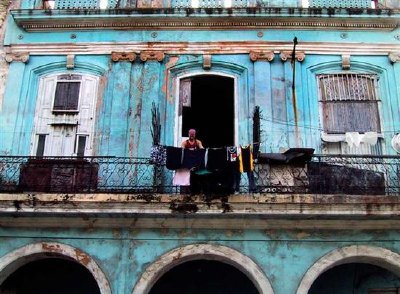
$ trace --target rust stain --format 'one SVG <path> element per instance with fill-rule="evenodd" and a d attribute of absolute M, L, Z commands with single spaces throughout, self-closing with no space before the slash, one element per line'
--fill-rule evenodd
<path fill-rule="evenodd" d="M 54 244 L 42 243 L 42 249 L 45 251 L 51 252 L 55 252 L 59 253 L 63 251 L 62 250 L 59 245 Z"/>
<path fill-rule="evenodd" d="M 91 260 L 91 258 L 86 254 L 80 250 L 78 249 L 73 250 L 75 251 L 75 255 L 78 261 L 84 265 L 87 266 Z"/>
<path fill-rule="evenodd" d="M 166 64 L 164 72 L 164 78 L 162 86 L 161 84 L 161 89 L 162 93 L 167 94 L 168 92 L 167 90 L 169 78 L 169 69 L 176 65 L 176 64 L 179 60 L 179 57 L 175 56 L 171 56 Z"/>

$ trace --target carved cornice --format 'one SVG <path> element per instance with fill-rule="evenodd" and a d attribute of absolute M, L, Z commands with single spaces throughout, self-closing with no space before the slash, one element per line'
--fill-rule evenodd
<path fill-rule="evenodd" d="M 31 21 L 19 22 L 20 27 L 27 31 L 48 31 L 55 30 L 59 31 L 66 30 L 91 30 L 114 29 L 140 30 L 169 29 L 178 30 L 187 29 L 206 30 L 213 29 L 236 30 L 242 28 L 266 29 L 271 28 L 298 29 L 323 29 L 336 30 L 340 29 L 369 30 L 393 30 L 397 27 L 392 22 L 376 24 L 372 22 L 349 22 L 337 20 L 336 22 L 316 21 L 306 21 L 266 20 L 253 20 L 245 21 L 238 19 L 238 21 L 218 20 L 208 20 L 205 22 L 196 20 L 192 21 L 167 21 L 163 20 L 155 21 L 123 21 L 119 20 L 115 21 L 88 21 L 84 22 L 76 21 L 70 21 L 58 22 L 49 21 L 45 23 L 38 23 Z"/>
<path fill-rule="evenodd" d="M 251 51 L 249 55 L 250 56 L 250 60 L 254 62 L 257 61 L 268 61 L 270 62 L 274 59 L 275 55 L 273 51 L 265 51 L 261 52 Z"/>
<path fill-rule="evenodd" d="M 292 58 L 292 51 L 283 51 L 280 53 L 280 57 L 282 61 L 287 61 L 287 60 Z M 296 51 L 295 53 L 295 57 L 297 61 L 302 62 L 305 58 L 305 53 L 301 51 Z"/>
<path fill-rule="evenodd" d="M 133 62 L 136 58 L 136 54 L 133 52 L 113 52 L 112 51 L 111 56 L 112 61 L 116 62 L 123 61 L 128 61 Z"/>
<path fill-rule="evenodd" d="M 15 62 L 21 62 L 25 63 L 28 62 L 29 58 L 29 53 L 23 52 L 19 53 L 7 53 L 5 57 L 5 59 L 8 63 Z"/>
<path fill-rule="evenodd" d="M 165 56 L 164 52 L 158 51 L 144 51 L 140 52 L 140 60 L 144 62 L 149 61 L 159 61 L 159 62 L 163 61 L 163 60 Z"/>
<path fill-rule="evenodd" d="M 294 29 L 298 30 L 307 29 L 341 30 L 345 29 L 368 30 L 395 30 L 399 23 L 397 15 L 393 10 L 381 10 L 379 15 L 375 11 L 365 10 L 356 15 L 349 16 L 347 10 L 337 10 L 334 14 L 322 13 L 321 10 L 316 11 L 312 10 L 308 13 L 303 9 L 293 9 L 289 10 L 284 8 L 277 10 L 252 8 L 210 9 L 164 9 L 156 9 L 152 8 L 150 13 L 145 13 L 141 10 L 132 9 L 127 12 L 123 10 L 114 11 L 108 10 L 103 12 L 93 11 L 87 11 L 83 14 L 78 10 L 73 12 L 69 11 L 59 11 L 49 14 L 41 10 L 13 10 L 11 13 L 18 26 L 28 31 L 78 30 L 117 29 L 141 30 L 168 29 L 180 30 L 185 29 L 197 29 L 202 30 L 217 29 L 236 30 L 240 28 L 250 29 L 277 28 Z"/>
<path fill-rule="evenodd" d="M 390 61 L 393 63 L 400 62 L 400 52 L 390 52 L 388 56 Z"/>

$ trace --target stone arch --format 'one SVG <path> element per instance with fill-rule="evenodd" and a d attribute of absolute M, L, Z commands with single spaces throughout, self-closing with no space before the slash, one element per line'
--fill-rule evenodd
<path fill-rule="evenodd" d="M 8 276 L 20 267 L 28 263 L 45 257 L 52 256 L 73 261 L 85 267 L 90 272 L 97 283 L 101 294 L 111 294 L 111 289 L 108 280 L 103 272 L 96 262 L 88 254 L 77 248 L 68 245 L 52 242 L 53 243 L 44 242 L 39 243 L 30 244 L 13 251 L 0 258 L 0 286 L 8 277 Z"/>
<path fill-rule="evenodd" d="M 360 263 L 366 263 L 381 267 L 390 271 L 399 276 L 400 276 L 400 255 L 390 250 L 384 248 L 362 245 L 354 245 L 337 249 L 329 253 L 322 257 L 310 267 L 303 277 L 296 292 L 298 294 L 307 294 L 315 280 L 322 274 L 332 268 L 340 265 L 357 262 Z"/>
<path fill-rule="evenodd" d="M 140 278 L 133 290 L 132 294 L 147 294 L 161 276 L 174 267 L 185 262 L 195 260 L 208 260 L 219 261 L 230 265 L 236 268 L 245 274 L 252 282 L 259 292 L 261 294 L 272 294 L 274 293 L 271 285 L 268 279 L 264 274 L 262 270 L 253 260 L 241 253 L 235 250 L 225 246 L 208 244 L 193 244 L 177 248 L 163 255 L 149 266 L 146 269 Z"/>

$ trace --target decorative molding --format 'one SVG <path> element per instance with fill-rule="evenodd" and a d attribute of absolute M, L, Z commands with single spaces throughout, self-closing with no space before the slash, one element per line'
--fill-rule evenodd
<path fill-rule="evenodd" d="M 213 42 L 169 42 L 91 42 L 69 43 L 48 43 L 14 44 L 6 47 L 7 53 L 19 54 L 28 52 L 32 55 L 66 55 L 70 54 L 81 55 L 88 55 L 111 54 L 123 48 L 125 52 L 153 51 L 155 47 L 166 54 L 212 54 L 216 52 L 220 54 L 248 54 L 252 51 L 259 52 L 271 51 L 276 52 L 288 51 L 291 54 L 294 43 L 277 41 L 273 42 L 255 41 L 235 41 Z M 388 52 L 398 52 L 398 45 L 389 43 L 356 43 L 334 42 L 306 42 L 302 41 L 296 48 L 300 52 L 304 52 L 304 54 L 322 54 L 339 55 L 351 53 L 352 56 L 363 55 L 388 56 Z"/>
<path fill-rule="evenodd" d="M 157 61 L 162 62 L 165 57 L 165 56 L 164 52 L 158 51 L 143 51 L 141 52 L 140 53 L 140 60 L 144 62 L 149 61 Z"/>
<path fill-rule="evenodd" d="M 112 61 L 116 62 L 123 61 L 128 61 L 133 62 L 136 58 L 136 54 L 133 52 L 113 52 L 112 51 L 111 56 Z"/>
<path fill-rule="evenodd" d="M 29 53 L 23 52 L 19 52 L 21 53 L 7 53 L 5 57 L 5 59 L 8 63 L 15 62 L 20 62 L 27 63 L 29 59 Z"/>
<path fill-rule="evenodd" d="M 272 51 L 261 51 L 263 52 L 255 51 L 250 51 L 249 56 L 250 56 L 250 60 L 254 62 L 257 61 L 267 61 L 271 62 L 274 58 L 275 57 L 275 53 Z"/>
<path fill-rule="evenodd" d="M 66 16 L 66 18 L 60 19 L 56 17 L 50 18 L 23 17 L 14 13 L 13 15 L 19 27 L 27 31 L 35 31 L 92 30 L 114 29 L 141 30 L 167 29 L 178 30 L 187 29 L 194 30 L 209 30 L 213 29 L 236 30 L 242 28 L 246 29 L 251 28 L 257 30 L 273 28 L 274 29 L 295 29 L 302 30 L 306 29 L 343 30 L 395 30 L 398 24 L 396 18 L 386 18 L 379 21 L 372 19 L 375 21 L 365 21 L 365 19 L 352 19 L 347 17 L 343 19 L 336 18 L 332 19 L 324 18 L 319 18 L 295 17 L 289 18 L 260 15 L 255 16 L 251 15 L 242 14 L 234 20 L 229 14 L 223 15 L 218 15 L 215 19 L 205 18 L 201 15 L 184 16 L 179 14 L 173 15 L 167 20 L 163 17 L 154 15 L 150 18 L 145 15 L 139 15 L 133 20 L 128 16 L 124 19 L 105 16 L 103 19 L 82 17 L 76 19 Z"/>
<path fill-rule="evenodd" d="M 342 57 L 342 69 L 345 70 L 349 70 L 351 66 L 350 59 L 350 54 L 343 54 Z"/>
<path fill-rule="evenodd" d="M 390 61 L 393 63 L 399 62 L 400 60 L 400 52 L 390 52 L 388 56 Z"/>
<path fill-rule="evenodd" d="M 282 61 L 287 61 L 288 59 L 292 59 L 292 51 L 283 51 L 280 53 L 280 57 Z M 301 51 L 296 51 L 295 54 L 295 59 L 300 62 L 302 62 L 305 58 L 305 53 Z"/>
<path fill-rule="evenodd" d="M 212 63 L 212 55 L 206 54 L 207 55 L 203 55 L 203 69 L 211 69 Z"/>
<path fill-rule="evenodd" d="M 67 55 L 67 59 L 66 68 L 69 69 L 74 69 L 75 65 L 75 55 L 73 54 L 69 54 Z"/>

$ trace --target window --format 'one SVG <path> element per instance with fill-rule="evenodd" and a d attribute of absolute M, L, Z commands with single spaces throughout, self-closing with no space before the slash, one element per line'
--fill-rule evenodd
<path fill-rule="evenodd" d="M 348 132 L 357 132 L 361 133 L 370 132 L 380 132 L 380 126 L 379 111 L 377 93 L 377 75 L 351 74 L 328 74 L 328 75 L 318 75 L 320 95 L 322 105 L 323 119 L 323 129 L 325 133 L 334 134 L 342 134 Z"/>
<path fill-rule="evenodd" d="M 76 74 L 64 73 L 52 75 L 43 76 L 40 80 L 34 123 L 34 133 L 32 137 L 32 149 L 31 154 L 39 157 L 44 156 L 91 156 L 93 149 L 93 137 L 95 121 L 96 107 L 95 103 L 98 93 L 99 78 L 88 74 L 74 73 Z"/>
<path fill-rule="evenodd" d="M 81 77 L 77 75 L 61 75 L 58 79 L 56 86 L 55 95 L 54 100 L 53 111 L 63 112 L 64 111 L 78 111 L 79 96 L 81 83 L 80 81 Z"/>

